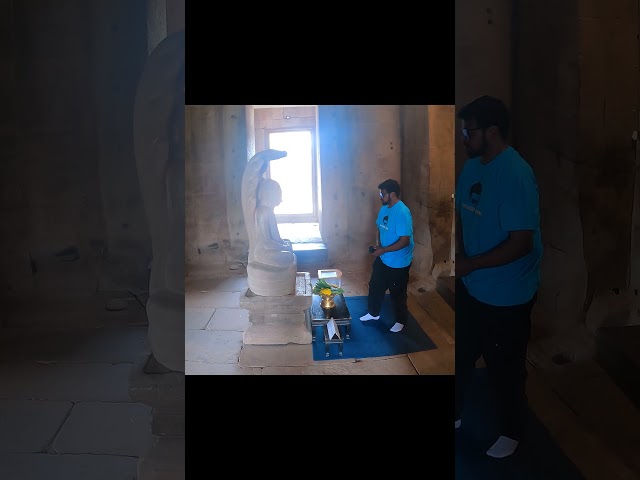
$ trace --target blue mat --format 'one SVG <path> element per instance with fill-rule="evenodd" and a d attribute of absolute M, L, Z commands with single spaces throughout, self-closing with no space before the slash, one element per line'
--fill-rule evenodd
<path fill-rule="evenodd" d="M 456 449 L 455 462 L 456 480 L 585 480 L 582 475 L 556 444 L 544 426 L 537 418 L 534 413 L 530 411 L 525 435 L 513 456 L 502 459 L 495 459 L 484 454 L 499 436 L 494 408 L 493 394 L 486 369 L 478 368 L 475 372 L 473 382 L 468 391 L 462 416 L 462 425 L 456 432 Z"/>
<path fill-rule="evenodd" d="M 401 332 L 395 333 L 388 331 L 395 322 L 395 316 L 391 304 L 390 295 L 386 294 L 384 299 L 379 320 L 361 322 L 359 318 L 367 313 L 367 296 L 344 297 L 352 318 L 350 339 L 344 341 L 343 356 L 338 355 L 338 344 L 329 345 L 330 357 L 325 357 L 325 347 L 321 327 L 316 327 L 316 340 L 313 344 L 313 357 L 315 361 L 348 358 L 361 358 L 390 356 L 410 353 L 432 349 L 437 347 L 419 325 L 411 313 L 405 326 Z M 344 338 L 344 327 L 340 327 Z"/>

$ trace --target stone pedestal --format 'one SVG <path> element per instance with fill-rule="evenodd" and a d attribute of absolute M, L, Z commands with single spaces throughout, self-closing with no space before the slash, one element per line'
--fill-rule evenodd
<path fill-rule="evenodd" d="M 130 387 L 129 392 L 133 401 L 152 406 L 152 432 L 154 439 L 151 449 L 139 459 L 137 475 L 137 480 L 180 480 L 185 479 L 185 374 L 181 372 L 172 372 L 161 374 L 147 374 L 143 371 L 150 357 L 145 357 L 133 365 L 129 383 Z"/>
<path fill-rule="evenodd" d="M 301 344 L 311 344 L 311 334 L 307 319 L 307 311 L 310 307 L 312 302 L 312 291 L 309 272 L 297 272 L 295 294 L 280 296 L 258 296 L 249 289 L 240 297 L 240 307 L 249 310 L 249 319 L 251 324 L 243 336 L 243 344 L 254 345 L 282 345 L 290 343 Z"/>
<path fill-rule="evenodd" d="M 278 296 L 290 294 L 294 290 L 296 281 L 297 269 L 297 262 L 293 261 L 287 268 L 279 268 L 266 265 L 257 266 L 256 262 L 249 262 L 247 266 L 248 282 L 249 289 L 255 294 L 259 296 Z"/>

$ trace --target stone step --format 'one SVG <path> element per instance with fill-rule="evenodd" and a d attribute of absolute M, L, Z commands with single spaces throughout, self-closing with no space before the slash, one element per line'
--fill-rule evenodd
<path fill-rule="evenodd" d="M 633 326 L 613 327 L 603 327 L 598 330 L 596 338 L 596 361 L 636 407 L 640 410 L 640 325 Z"/>
<path fill-rule="evenodd" d="M 564 440 L 557 439 L 559 445 L 578 467 L 582 464 L 590 464 L 589 468 L 581 467 L 582 473 L 588 473 L 593 466 L 595 452 L 576 449 L 576 443 L 587 435 L 608 449 L 611 467 L 600 475 L 588 474 L 585 478 L 622 479 L 640 479 L 640 458 L 637 454 L 640 450 L 640 412 L 606 372 L 594 360 L 583 360 L 549 368 L 535 369 L 535 376 L 544 381 L 547 388 L 551 390 L 573 415 L 582 432 L 574 428 L 564 431 Z M 558 419 L 545 418 L 546 414 L 551 415 L 557 407 L 544 413 L 540 412 L 535 398 L 530 398 L 530 403 L 545 425 L 552 433 L 559 428 Z"/>
<path fill-rule="evenodd" d="M 451 276 L 447 276 L 443 277 L 439 277 L 436 282 L 436 290 L 453 311 L 455 311 L 455 277 Z"/>
<path fill-rule="evenodd" d="M 322 243 L 294 243 L 292 246 L 293 251 L 296 255 L 298 264 L 298 270 L 309 270 L 305 268 L 301 268 L 301 266 L 319 264 L 327 264 L 328 260 L 328 250 L 326 244 Z"/>
<path fill-rule="evenodd" d="M 632 470 L 612 447 L 591 427 L 590 422 L 585 420 L 580 411 L 574 409 L 572 403 L 567 403 L 563 392 L 558 392 L 551 383 L 562 383 L 558 381 L 550 383 L 544 370 L 529 366 L 529 377 L 527 383 L 527 393 L 530 408 L 544 425 L 557 445 L 574 464 L 586 479 L 593 480 L 632 480 L 638 478 Z"/>
<path fill-rule="evenodd" d="M 448 343 L 453 344 L 455 341 L 455 311 L 436 290 L 424 291 L 412 291 L 411 292 L 415 299 L 431 318 L 434 324 L 442 333 L 445 337 Z"/>

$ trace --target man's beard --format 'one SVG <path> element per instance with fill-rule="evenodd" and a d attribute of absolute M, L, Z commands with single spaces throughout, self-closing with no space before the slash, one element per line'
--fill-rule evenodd
<path fill-rule="evenodd" d="M 473 158 L 478 157 L 483 155 L 487 152 L 488 146 L 488 142 L 487 144 L 486 138 L 483 133 L 482 139 L 482 143 L 481 147 L 475 150 L 469 149 L 467 146 L 466 151 L 466 152 L 469 158 Z"/>
<path fill-rule="evenodd" d="M 385 201 L 383 200 L 381 201 L 383 206 L 387 206 L 388 205 L 388 201 Z"/>

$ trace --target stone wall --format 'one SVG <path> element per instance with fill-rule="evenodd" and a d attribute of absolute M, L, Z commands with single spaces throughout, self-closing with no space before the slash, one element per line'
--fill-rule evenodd
<path fill-rule="evenodd" d="M 630 309 L 631 304 L 637 304 L 638 264 L 632 274 L 634 285 L 630 285 L 630 261 L 634 256 L 631 249 L 632 225 L 632 212 L 637 166 L 637 143 L 632 138 L 633 131 L 638 131 L 639 110 L 638 33 L 638 3 L 626 0 L 616 0 L 605 6 L 597 2 L 579 1 L 578 25 L 580 52 L 580 112 L 578 156 L 579 160 L 578 173 L 580 192 L 581 217 L 585 234 L 584 244 L 588 275 L 587 301 L 593 300 L 587 319 L 590 328 L 594 329 L 603 324 L 640 324 L 640 316 L 636 308 Z M 605 315 L 592 315 L 601 309 Z M 620 316 L 621 312 L 627 312 L 626 318 Z"/>
<path fill-rule="evenodd" d="M 389 105 L 361 105 L 327 106 L 321 105 L 318 109 L 319 136 L 323 207 L 323 221 L 320 234 L 327 245 L 331 262 L 338 265 L 372 263 L 366 246 L 375 244 L 376 234 L 375 220 L 380 207 L 378 184 L 389 178 L 397 179 L 402 186 L 401 169 L 402 147 L 399 106 Z"/>
<path fill-rule="evenodd" d="M 602 325 L 638 323 L 637 296 L 640 275 L 638 262 L 630 262 L 640 247 L 631 248 L 632 224 L 636 162 L 636 145 L 631 134 L 638 129 L 638 4 L 622 0 L 607 5 L 589 1 L 552 2 L 496 1 L 482 7 L 460 0 L 466 7 L 456 9 L 456 96 L 458 108 L 472 98 L 486 93 L 502 97 L 513 109 L 512 143 L 531 165 L 538 179 L 541 209 L 541 225 L 544 248 L 541 289 L 534 313 L 534 323 L 539 333 L 553 334 L 586 326 L 593 332 Z M 456 171 L 460 170 L 463 151 L 458 148 Z"/>
<path fill-rule="evenodd" d="M 593 2 L 568 2 L 550 19 L 543 4 L 517 6 L 517 18 L 519 35 L 517 58 L 530 60 L 518 62 L 518 118 L 516 130 L 517 142 L 524 154 L 528 155 L 539 177 L 543 220 L 543 239 L 545 243 L 544 284 L 539 321 L 549 329 L 563 329 L 586 323 L 592 332 L 613 320 L 618 324 L 629 323 L 629 264 L 636 147 L 630 136 L 638 127 L 638 6 L 619 0 L 605 9 L 598 9 Z M 535 141 L 528 132 L 539 132 Z M 626 312 L 626 319 L 619 318 L 621 312 Z"/>
<path fill-rule="evenodd" d="M 0 2 L 1 31 L 3 36 L 0 66 L 0 101 L 3 113 L 0 119 L 0 136 L 2 140 L 1 207 L 4 229 L 0 258 L 2 295 L 16 300 L 49 297 L 57 300 L 94 294 L 99 289 L 146 290 L 150 245 L 135 172 L 132 141 L 133 94 L 147 53 L 145 22 L 146 12 L 143 0 L 90 3 L 77 0 L 58 1 Z"/>
<path fill-rule="evenodd" d="M 414 239 L 415 249 L 413 268 L 417 271 L 428 274 L 433 265 L 446 262 L 450 265 L 453 213 L 454 173 L 454 106 L 404 105 L 401 110 L 403 162 L 402 160 L 403 199 L 412 211 L 415 225 Z"/>
<path fill-rule="evenodd" d="M 513 66 L 512 0 L 489 0 L 482 2 L 471 0 L 456 0 L 455 17 L 455 94 L 456 110 L 467 103 L 482 95 L 492 95 L 502 99 L 507 105 L 511 106 Z M 456 179 L 466 158 L 458 121 L 456 121 Z"/>

